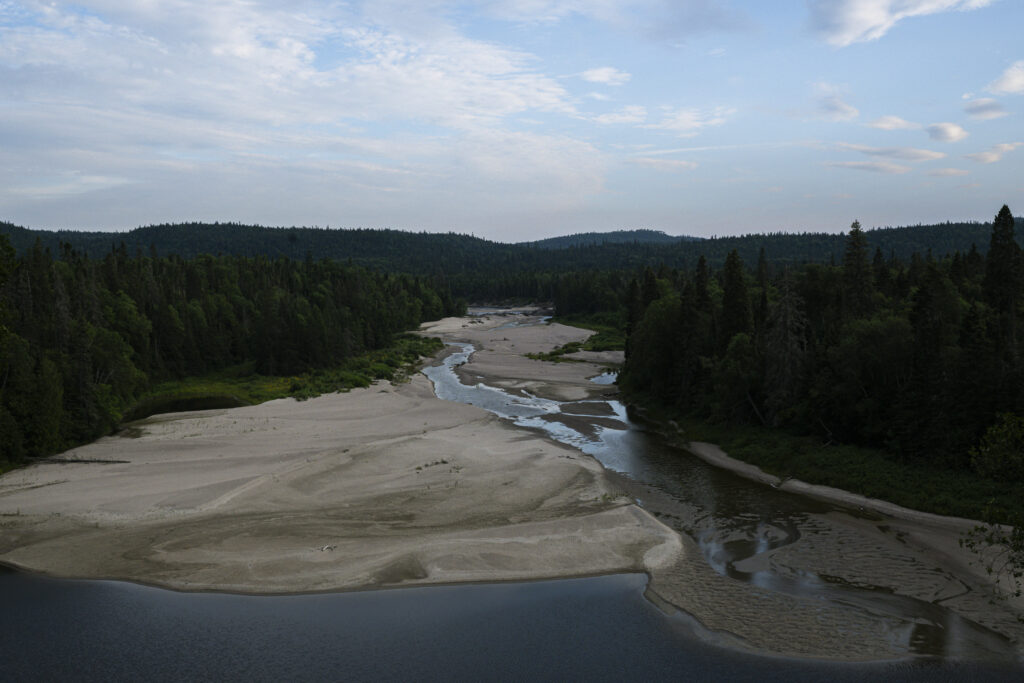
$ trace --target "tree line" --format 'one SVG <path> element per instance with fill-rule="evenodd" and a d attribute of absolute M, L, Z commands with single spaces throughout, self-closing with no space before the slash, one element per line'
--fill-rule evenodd
<path fill-rule="evenodd" d="M 395 333 L 417 327 L 423 321 L 463 312 L 465 303 L 454 298 L 444 282 L 422 277 L 381 273 L 333 261 L 202 255 L 188 260 L 175 256 L 132 254 L 122 245 L 95 259 L 63 243 L 55 255 L 38 243 L 19 256 L 0 234 L 0 435 L 0 462 L 50 454 L 92 440 L 115 427 L 126 409 L 155 381 L 199 375 L 242 364 L 251 372 L 270 375 L 290 375 L 331 366 L 368 351 L 387 346 Z"/>
<path fill-rule="evenodd" d="M 1024 260 L 1009 207 L 1003 206 L 992 224 L 986 254 L 974 247 L 942 257 L 914 252 L 907 260 L 871 247 L 857 222 L 845 236 L 841 262 L 782 266 L 771 262 L 763 251 L 750 267 L 735 249 L 717 270 L 702 257 L 692 270 L 650 269 L 631 281 L 626 296 L 628 326 L 627 359 L 619 381 L 624 390 L 701 419 L 779 427 L 837 442 L 876 447 L 902 460 L 1024 482 Z"/>

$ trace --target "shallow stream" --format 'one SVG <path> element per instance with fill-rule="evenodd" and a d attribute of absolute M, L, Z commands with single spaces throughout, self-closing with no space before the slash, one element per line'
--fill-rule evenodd
<path fill-rule="evenodd" d="M 839 562 L 890 552 L 873 544 L 872 536 L 859 534 L 833 522 L 828 513 L 838 512 L 855 518 L 858 513 L 752 482 L 710 465 L 695 456 L 666 444 L 664 440 L 631 420 L 624 405 L 615 399 L 563 402 L 503 390 L 486 384 L 464 385 L 455 369 L 469 362 L 475 348 L 469 343 L 457 343 L 442 364 L 424 369 L 438 397 L 481 407 L 523 428 L 540 430 L 559 442 L 578 448 L 636 485 L 628 487 L 639 504 L 697 543 L 707 563 L 719 574 L 769 590 L 836 603 L 870 614 L 887 630 L 895 651 L 951 659 L 1007 660 L 1015 658 L 1013 647 L 1004 637 L 949 610 L 940 603 L 970 590 L 954 576 L 915 561 L 911 555 L 892 555 L 889 585 L 874 585 L 866 578 L 855 581 L 802 567 L 794 544 L 840 554 Z M 932 603 L 893 592 L 903 573 L 907 581 L 917 581 L 930 572 L 929 581 L 949 587 Z M 606 385 L 613 376 L 605 372 L 591 380 Z"/>

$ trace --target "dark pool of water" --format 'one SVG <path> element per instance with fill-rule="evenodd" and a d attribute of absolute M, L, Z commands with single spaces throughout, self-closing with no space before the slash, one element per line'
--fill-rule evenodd
<path fill-rule="evenodd" d="M 1014 680 L 1012 671 L 987 666 L 946 662 L 841 664 L 768 658 L 725 650 L 696 639 L 680 619 L 666 616 L 641 596 L 646 579 L 638 574 L 543 582 L 429 587 L 353 593 L 288 596 L 249 596 L 174 592 L 121 582 L 60 580 L 0 571 L 0 679 L 6 681 L 217 680 L 358 681 L 403 680 L 500 681 L 711 681 Z"/>

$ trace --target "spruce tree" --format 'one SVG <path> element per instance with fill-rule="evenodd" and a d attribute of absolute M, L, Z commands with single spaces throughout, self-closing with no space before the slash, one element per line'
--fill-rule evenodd
<path fill-rule="evenodd" d="M 855 220 L 852 224 L 846 242 L 842 265 L 843 281 L 842 299 L 844 316 L 848 318 L 862 317 L 870 311 L 873 292 L 872 273 L 868 258 L 866 237 L 861 229 L 859 222 Z"/>
<path fill-rule="evenodd" d="M 752 324 L 751 307 L 745 277 L 744 267 L 736 249 L 732 249 L 725 262 L 723 277 L 723 301 L 721 346 L 725 349 L 734 335 L 751 332 Z"/>
<path fill-rule="evenodd" d="M 1014 238 L 1014 218 L 1008 206 L 1004 205 L 994 219 L 989 250 L 986 260 L 983 290 L 985 297 L 996 313 L 1000 331 L 1000 338 L 1004 351 L 1011 357 L 1016 355 L 1017 338 L 1016 327 L 1016 309 L 1020 296 L 1022 275 L 1021 250 Z"/>

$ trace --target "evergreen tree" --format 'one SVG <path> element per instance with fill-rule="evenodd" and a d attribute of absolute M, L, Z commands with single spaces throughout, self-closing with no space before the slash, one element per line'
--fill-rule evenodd
<path fill-rule="evenodd" d="M 853 221 L 846 242 L 842 265 L 843 279 L 842 299 L 844 314 L 847 318 L 861 317 L 870 311 L 873 293 L 872 271 L 868 261 L 867 240 L 858 221 Z"/>
<path fill-rule="evenodd" d="M 1021 249 L 1014 239 L 1014 219 L 1008 206 L 1004 205 L 996 216 L 993 222 L 989 251 L 986 259 L 983 289 L 986 298 L 997 314 L 1001 333 L 1000 338 L 1004 352 L 1011 357 L 1017 356 L 1017 334 L 1016 329 L 1017 305 L 1021 295 L 1022 281 Z"/>
<path fill-rule="evenodd" d="M 729 341 L 737 334 L 745 334 L 750 332 L 752 328 L 752 315 L 744 267 L 737 251 L 733 249 L 727 257 L 723 272 L 723 295 L 721 324 L 722 328 L 722 335 L 720 342 L 724 347 L 728 347 Z"/>

